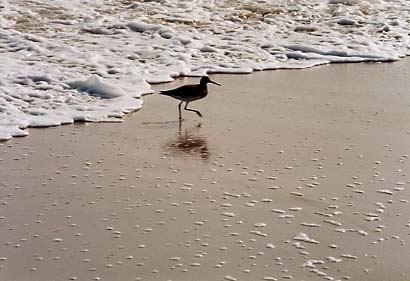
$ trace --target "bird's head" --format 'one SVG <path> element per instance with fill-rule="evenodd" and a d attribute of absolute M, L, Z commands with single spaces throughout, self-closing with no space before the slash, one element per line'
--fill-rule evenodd
<path fill-rule="evenodd" d="M 200 81 L 201 86 L 202 85 L 205 85 L 209 83 L 212 83 L 216 85 L 221 86 L 220 84 L 215 82 L 211 80 L 210 79 L 208 76 L 203 76 Z"/>

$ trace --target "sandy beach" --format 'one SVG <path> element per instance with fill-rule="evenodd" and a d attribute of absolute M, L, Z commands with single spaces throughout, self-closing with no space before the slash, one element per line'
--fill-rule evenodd
<path fill-rule="evenodd" d="M 409 203 L 410 107 L 410 59 L 405 59 L 396 63 L 376 64 L 336 64 L 301 70 L 260 72 L 249 75 L 211 75 L 222 87 L 210 85 L 209 97 L 190 105 L 205 115 L 201 119 L 192 112 L 183 111 L 184 122 L 178 123 L 177 100 L 154 94 L 145 97 L 143 109 L 126 117 L 123 123 L 86 123 L 43 129 L 30 129 L 30 136 L 0 143 L 0 281 L 103 280 L 195 281 L 320 280 L 402 281 L 410 279 L 409 259 L 410 207 Z M 187 83 L 197 83 L 197 78 L 184 78 L 172 83 L 156 85 L 154 90 L 169 89 Z"/>

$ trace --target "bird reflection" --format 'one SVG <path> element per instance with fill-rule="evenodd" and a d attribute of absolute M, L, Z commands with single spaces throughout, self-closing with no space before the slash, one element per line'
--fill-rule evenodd
<path fill-rule="evenodd" d="M 188 157 L 192 157 L 201 159 L 205 160 L 209 159 L 210 154 L 207 141 L 204 137 L 198 134 L 197 132 L 201 126 L 201 123 L 190 129 L 185 129 L 183 133 L 181 129 L 181 122 L 179 122 L 179 129 L 175 138 L 171 139 L 165 144 L 165 148 L 172 154 L 176 156 Z"/>

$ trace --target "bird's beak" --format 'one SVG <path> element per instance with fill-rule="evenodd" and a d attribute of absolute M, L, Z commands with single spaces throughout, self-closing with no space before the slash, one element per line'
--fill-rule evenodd
<path fill-rule="evenodd" d="M 218 83 L 211 80 L 209 80 L 209 82 L 219 86 L 220 86 L 222 85 Z"/>

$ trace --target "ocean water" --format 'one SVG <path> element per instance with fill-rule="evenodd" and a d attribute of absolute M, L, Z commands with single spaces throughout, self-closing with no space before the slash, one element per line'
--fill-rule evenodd
<path fill-rule="evenodd" d="M 377 62 L 394 61 L 410 54 L 410 7 L 407 0 L 268 0 L 250 1 L 228 0 L 208 1 L 202 0 L 87 0 L 1 0 L 0 5 L 0 140 L 28 134 L 27 127 L 44 127 L 72 123 L 76 121 L 105 122 L 120 122 L 125 114 L 142 106 L 141 95 L 153 92 L 149 84 L 168 82 L 179 76 L 200 76 L 209 73 L 249 73 L 256 71 L 275 69 L 300 69 L 329 63 L 350 62 Z"/>

